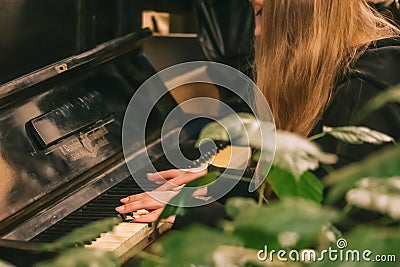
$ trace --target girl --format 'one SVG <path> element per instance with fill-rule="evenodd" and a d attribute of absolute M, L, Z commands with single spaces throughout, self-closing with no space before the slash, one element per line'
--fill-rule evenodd
<path fill-rule="evenodd" d="M 255 66 L 257 84 L 264 94 L 272 110 L 277 128 L 294 132 L 305 137 L 320 132 L 323 125 L 334 126 L 351 125 L 354 114 L 372 97 L 390 87 L 400 83 L 400 46 L 399 31 L 369 6 L 366 0 L 252 0 L 256 19 Z M 389 104 L 375 112 L 361 123 L 365 126 L 383 132 L 396 138 L 400 137 L 400 107 L 396 104 Z M 123 205 L 115 209 L 122 214 L 141 209 L 149 209 L 150 213 L 135 220 L 137 222 L 150 222 L 156 220 L 165 205 L 152 198 L 146 193 L 122 198 Z M 325 136 L 319 143 L 325 151 L 339 155 L 339 166 L 358 160 L 376 148 L 368 145 L 354 146 L 344 144 Z M 175 226 L 188 219 L 192 221 L 208 222 L 215 215 L 214 222 L 223 214 L 223 207 L 216 202 L 208 206 L 197 208 L 195 214 L 176 221 Z M 179 186 L 205 174 L 183 172 L 179 170 L 170 170 L 154 174 L 149 174 L 148 179 L 156 181 L 161 177 Z"/>

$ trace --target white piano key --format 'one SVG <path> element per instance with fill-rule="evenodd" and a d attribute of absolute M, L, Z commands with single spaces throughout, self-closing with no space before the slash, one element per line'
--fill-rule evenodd
<path fill-rule="evenodd" d="M 148 227 L 148 225 L 143 223 L 128 223 L 124 222 L 120 224 L 119 224 L 116 226 L 114 228 L 111 232 L 116 235 L 127 235 L 127 233 L 135 233 L 147 227 Z"/>
<path fill-rule="evenodd" d="M 120 246 L 121 243 L 119 242 L 94 242 L 90 245 L 86 245 L 85 247 L 97 248 L 101 248 L 101 249 L 109 251 L 113 251 Z"/>
<path fill-rule="evenodd" d="M 85 247 L 102 249 L 106 251 L 111 251 L 123 262 L 133 255 L 134 251 L 139 251 L 149 244 L 152 240 L 150 237 L 152 233 L 153 228 L 145 223 L 132 223 L 122 222 L 114 227 L 112 231 L 103 234 L 89 245 L 85 245 Z M 161 222 L 158 227 L 158 230 L 161 234 L 170 228 L 171 224 Z"/>
<path fill-rule="evenodd" d="M 128 239 L 129 237 L 129 235 L 117 235 L 113 234 L 110 232 L 103 234 L 98 238 L 97 237 L 96 241 L 113 241 L 122 242 Z"/>
<path fill-rule="evenodd" d="M 126 242 L 130 242 L 147 238 L 150 233 L 151 229 L 148 224 L 142 223 L 130 223 L 122 222 L 114 227 L 112 231 L 103 234 L 89 245 L 85 247 L 96 247 L 101 248 L 103 247 L 108 250 L 110 249 L 114 250 Z"/>

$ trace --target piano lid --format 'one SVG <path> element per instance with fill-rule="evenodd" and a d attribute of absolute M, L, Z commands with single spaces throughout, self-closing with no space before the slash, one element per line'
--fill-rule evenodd
<path fill-rule="evenodd" d="M 24 74 L 32 72 L 49 64 L 70 56 L 81 53 L 94 47 L 99 44 L 140 29 L 140 11 L 138 7 L 139 0 L 98 0 L 94 1 L 90 0 L 38 0 L 34 1 L 16 0 L 2 0 L 0 4 L 0 49 L 1 53 L 0 62 L 0 84 L 10 81 Z"/>
<path fill-rule="evenodd" d="M 23 221 L 29 214 L 33 215 L 41 209 L 59 199 L 74 186 L 85 183 L 90 175 L 106 170 L 114 162 L 123 160 L 121 144 L 122 119 L 129 100 L 140 84 L 155 72 L 140 50 L 140 40 L 151 34 L 147 29 L 99 44 L 92 49 L 49 65 L 0 86 L 0 166 L 2 182 L 0 189 L 0 233 L 9 231 L 19 221 Z M 152 112 L 151 123 L 147 128 L 149 135 L 148 143 L 156 139 L 168 110 L 172 110 L 177 105 L 171 95 L 167 93 Z"/>

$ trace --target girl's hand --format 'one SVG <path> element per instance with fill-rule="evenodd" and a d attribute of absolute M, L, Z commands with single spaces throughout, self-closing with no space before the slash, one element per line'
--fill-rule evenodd
<path fill-rule="evenodd" d="M 170 190 L 176 187 L 184 185 L 206 174 L 208 169 L 198 169 L 194 169 L 182 170 L 177 169 L 173 169 L 156 173 L 151 174 L 147 174 L 147 179 L 154 182 L 157 184 L 163 184 L 155 191 L 163 191 Z"/>
<path fill-rule="evenodd" d="M 149 213 L 135 218 L 133 222 L 152 222 L 156 221 L 159 216 L 164 208 L 166 204 L 172 198 L 179 192 L 176 191 L 154 191 L 150 192 L 146 192 L 135 195 L 128 196 L 120 200 L 123 204 L 122 206 L 116 207 L 116 211 L 122 214 L 129 213 L 144 209 L 150 212 Z M 173 223 L 175 218 L 175 217 L 173 216 L 165 220 Z"/>
<path fill-rule="evenodd" d="M 196 169 L 184 170 L 173 169 L 169 170 L 147 175 L 149 180 L 162 185 L 156 189 L 150 192 L 144 192 L 139 194 L 128 196 L 120 200 L 124 204 L 116 208 L 116 211 L 122 214 L 129 213 L 144 209 L 149 211 L 149 213 L 134 219 L 134 222 L 154 222 L 159 216 L 167 203 L 179 192 L 176 187 L 182 186 L 206 174 L 208 169 Z M 173 223 L 176 216 L 172 216 L 165 221 Z M 202 187 L 202 194 L 207 194 Z"/>

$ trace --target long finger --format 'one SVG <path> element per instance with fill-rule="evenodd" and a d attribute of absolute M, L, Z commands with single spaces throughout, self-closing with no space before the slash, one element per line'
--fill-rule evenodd
<path fill-rule="evenodd" d="M 128 203 L 135 201 L 137 201 L 144 198 L 148 196 L 147 192 L 142 192 L 144 193 L 141 193 L 133 195 L 127 196 L 119 200 L 121 201 L 121 202 L 125 204 Z"/>
<path fill-rule="evenodd" d="M 133 222 L 141 222 L 145 223 L 152 222 L 156 221 L 161 214 L 163 210 L 163 208 L 159 208 L 159 209 L 154 210 L 150 212 L 151 213 L 145 215 L 141 215 L 141 216 L 134 219 Z"/>
<path fill-rule="evenodd" d="M 155 209 L 162 208 L 165 204 L 151 198 L 146 198 L 148 199 L 145 199 L 129 203 L 126 204 L 115 208 L 116 211 L 122 214 L 124 214 L 132 212 L 143 209 Z"/>
<path fill-rule="evenodd" d="M 170 191 L 166 191 L 158 192 L 153 191 L 146 194 L 148 194 L 147 196 L 140 199 L 139 200 L 130 202 L 123 205 L 115 208 L 116 211 L 122 214 L 123 214 L 143 209 L 147 209 L 152 210 L 164 207 L 169 201 L 169 200 L 177 194 L 177 192 Z"/>
<path fill-rule="evenodd" d="M 141 215 L 141 216 L 134 219 L 134 222 L 143 223 L 147 223 L 156 221 L 162 213 L 163 209 L 157 209 L 145 215 Z M 163 219 L 162 222 L 165 222 L 173 224 L 175 220 L 175 216 L 171 216 L 166 219 Z"/>
<path fill-rule="evenodd" d="M 175 178 L 171 179 L 161 186 L 154 190 L 159 191 L 166 191 L 171 190 L 176 187 L 181 186 L 185 184 L 189 183 L 194 180 L 206 174 L 207 173 L 206 169 L 205 171 L 197 173 L 193 173 L 185 172 L 181 175 Z"/>
<path fill-rule="evenodd" d="M 155 173 L 149 173 L 147 174 L 147 178 L 151 181 L 169 180 L 170 179 L 174 178 L 180 175 L 185 172 L 178 169 L 171 169 L 169 170 L 163 171 Z"/>

